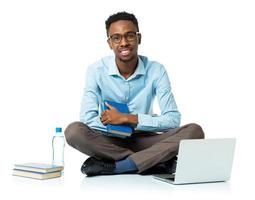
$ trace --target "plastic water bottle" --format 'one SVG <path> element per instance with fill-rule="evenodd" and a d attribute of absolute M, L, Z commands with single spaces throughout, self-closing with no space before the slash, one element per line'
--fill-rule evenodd
<path fill-rule="evenodd" d="M 55 134 L 52 139 L 52 153 L 53 151 L 52 159 L 52 163 L 53 165 L 64 166 L 64 154 L 65 140 L 64 136 L 62 132 L 62 128 L 58 127 L 57 126 L 55 133 Z"/>

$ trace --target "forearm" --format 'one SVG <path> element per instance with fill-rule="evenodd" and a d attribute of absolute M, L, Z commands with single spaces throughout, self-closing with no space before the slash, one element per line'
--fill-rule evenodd
<path fill-rule="evenodd" d="M 131 124 L 132 126 L 136 126 L 138 123 L 138 115 L 128 114 L 123 114 L 123 123 L 127 124 Z"/>

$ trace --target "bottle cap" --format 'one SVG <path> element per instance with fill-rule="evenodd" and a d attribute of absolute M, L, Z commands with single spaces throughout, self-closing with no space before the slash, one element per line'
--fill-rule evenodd
<path fill-rule="evenodd" d="M 57 133 L 61 133 L 62 132 L 62 128 L 60 127 L 56 127 L 56 131 Z"/>

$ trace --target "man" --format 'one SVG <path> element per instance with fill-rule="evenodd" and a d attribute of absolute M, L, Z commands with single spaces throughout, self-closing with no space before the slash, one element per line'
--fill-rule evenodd
<path fill-rule="evenodd" d="M 174 170 L 174 163 L 178 150 L 180 140 L 185 139 L 204 138 L 204 133 L 200 126 L 196 124 L 190 124 L 180 127 L 180 114 L 177 108 L 166 70 L 162 65 L 157 62 L 149 61 L 147 57 L 138 55 L 138 46 L 141 42 L 141 35 L 136 17 L 132 14 L 124 12 L 120 12 L 109 17 L 106 21 L 107 41 L 109 46 L 113 51 L 116 56 L 105 57 L 88 68 L 86 84 L 83 97 L 80 116 L 80 122 L 71 123 L 65 130 L 65 134 L 68 144 L 85 154 L 91 156 L 82 164 L 81 171 L 89 176 L 128 173 L 172 173 Z M 131 137 L 123 138 L 116 137 L 106 131 L 106 124 L 128 124 L 134 128 L 134 132 Z M 122 113 L 106 102 L 106 106 L 110 109 L 103 111 L 105 100 L 128 104 L 130 113 Z M 154 96 L 157 97 L 161 111 L 161 116 L 153 115 L 152 110 Z"/>

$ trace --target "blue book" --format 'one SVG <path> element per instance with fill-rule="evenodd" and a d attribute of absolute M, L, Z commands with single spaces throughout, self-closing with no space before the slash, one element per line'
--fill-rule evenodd
<path fill-rule="evenodd" d="M 15 170 L 21 170 L 35 172 L 46 173 L 58 171 L 62 171 L 64 168 L 63 166 L 59 166 L 50 164 L 42 163 L 33 163 L 31 162 L 29 163 L 15 164 L 14 166 Z"/>
<path fill-rule="evenodd" d="M 107 124 L 106 127 L 107 127 L 107 131 L 118 137 L 122 137 L 123 138 L 131 136 L 132 132 L 133 134 L 133 129 L 130 125 L 124 124 L 119 125 Z M 111 101 L 105 101 L 104 102 L 104 108 L 105 110 L 109 109 L 105 104 L 105 102 L 106 102 L 118 110 L 119 112 L 124 113 L 129 113 L 129 110 L 127 104 L 119 103 Z"/>

